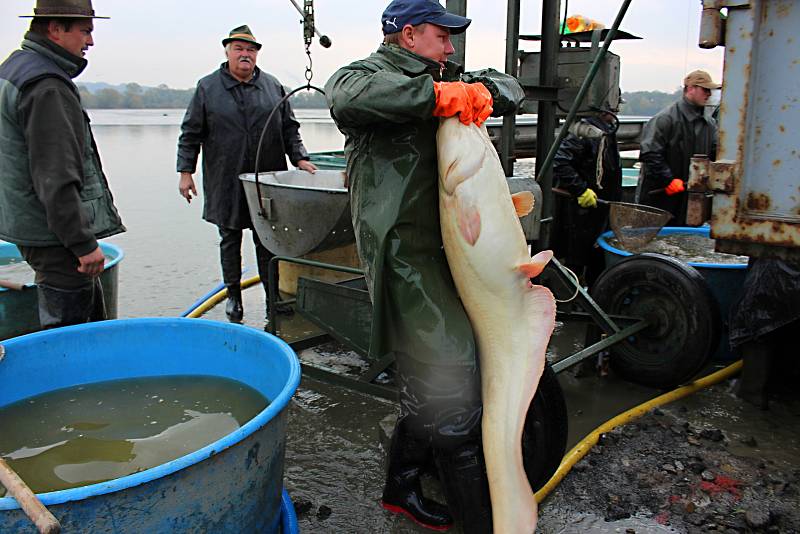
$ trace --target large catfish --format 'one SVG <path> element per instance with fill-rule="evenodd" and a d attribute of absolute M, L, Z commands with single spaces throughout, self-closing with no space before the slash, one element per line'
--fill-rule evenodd
<path fill-rule="evenodd" d="M 483 446 L 491 497 L 494 533 L 534 533 L 537 519 L 537 506 L 524 470 L 521 444 L 524 421 L 545 365 L 545 352 L 555 324 L 555 300 L 547 288 L 532 284 L 530 279 L 540 273 L 552 256 L 552 251 L 539 252 L 532 259 L 518 218 L 529 213 L 533 206 L 533 195 L 529 192 L 510 194 L 503 169 L 485 127 L 462 125 L 456 117 L 442 120 L 437 135 L 439 166 L 439 196 L 441 228 L 445 251 L 456 286 L 472 325 L 478 346 L 481 374 L 483 410 L 482 426 Z"/>

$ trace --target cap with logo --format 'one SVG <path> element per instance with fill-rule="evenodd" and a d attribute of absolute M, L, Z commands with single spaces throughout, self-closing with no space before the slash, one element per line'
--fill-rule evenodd
<path fill-rule="evenodd" d="M 387 35 L 401 31 L 404 26 L 409 24 L 413 26 L 429 23 L 449 29 L 451 34 L 458 34 L 464 32 L 471 23 L 471 19 L 450 13 L 436 0 L 393 0 L 384 11 L 381 19 L 383 33 Z"/>

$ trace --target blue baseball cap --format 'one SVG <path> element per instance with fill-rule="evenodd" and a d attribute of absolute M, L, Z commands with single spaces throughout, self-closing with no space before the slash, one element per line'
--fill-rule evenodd
<path fill-rule="evenodd" d="M 449 29 L 451 34 L 458 34 L 464 32 L 471 23 L 471 19 L 463 17 L 450 13 L 436 0 L 393 0 L 384 11 L 381 18 L 383 33 L 385 35 L 398 32 L 407 24 L 414 26 L 425 23 L 429 23 Z"/>

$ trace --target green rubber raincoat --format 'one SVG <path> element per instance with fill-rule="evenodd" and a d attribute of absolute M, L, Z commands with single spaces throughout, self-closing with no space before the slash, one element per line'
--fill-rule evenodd
<path fill-rule="evenodd" d="M 471 327 L 454 285 L 441 240 L 438 199 L 438 170 L 436 136 L 439 119 L 432 116 L 435 101 L 433 81 L 457 81 L 461 74 L 460 66 L 450 62 L 441 77 L 439 63 L 392 44 L 382 44 L 375 53 L 338 70 L 326 84 L 325 89 L 333 118 L 346 137 L 345 150 L 350 187 L 351 209 L 358 250 L 364 265 L 374 308 L 370 348 L 370 356 L 377 358 L 393 353 L 403 353 L 423 364 L 476 366 L 475 344 Z M 495 72 L 498 82 L 489 88 L 495 97 L 511 77 Z M 514 80 L 509 86 L 519 88 Z"/>

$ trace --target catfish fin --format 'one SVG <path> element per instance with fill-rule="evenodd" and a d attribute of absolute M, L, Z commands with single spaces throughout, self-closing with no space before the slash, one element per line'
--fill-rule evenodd
<path fill-rule="evenodd" d="M 534 206 L 534 196 L 532 192 L 528 191 L 522 191 L 511 195 L 511 196 L 517 216 L 521 218 L 529 214 L 532 210 Z"/>
<path fill-rule="evenodd" d="M 531 259 L 531 262 L 517 266 L 517 270 L 523 274 L 527 278 L 533 278 L 539 275 L 553 256 L 553 252 L 550 250 L 546 250 L 538 253 Z"/>

